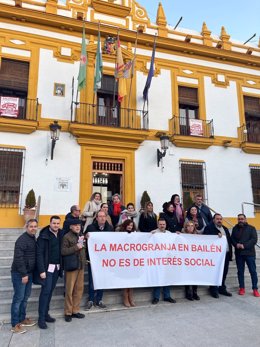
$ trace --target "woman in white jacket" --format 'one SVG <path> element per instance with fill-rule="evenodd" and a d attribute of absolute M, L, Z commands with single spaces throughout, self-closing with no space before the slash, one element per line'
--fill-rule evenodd
<path fill-rule="evenodd" d="M 97 192 L 94 192 L 90 198 L 90 200 L 86 203 L 82 213 L 82 217 L 83 221 L 85 219 L 86 221 L 84 227 L 84 233 L 88 225 L 92 224 L 94 218 L 97 211 L 98 212 L 100 209 L 102 201 L 102 197 L 101 193 Z"/>

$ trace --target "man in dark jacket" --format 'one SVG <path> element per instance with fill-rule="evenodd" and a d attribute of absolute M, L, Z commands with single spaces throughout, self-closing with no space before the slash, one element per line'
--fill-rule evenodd
<path fill-rule="evenodd" d="M 47 329 L 47 325 L 46 322 L 52 323 L 56 320 L 49 315 L 49 306 L 54 288 L 55 288 L 59 276 L 62 277 L 61 245 L 61 241 L 63 236 L 62 230 L 60 230 L 60 216 L 52 216 L 50 219 L 50 224 L 42 229 L 39 236 L 37 240 L 37 269 L 39 273 L 41 280 L 42 285 L 39 300 L 39 307 L 38 311 L 39 313 L 38 324 L 41 329 Z"/>
<path fill-rule="evenodd" d="M 222 279 L 222 283 L 220 287 L 215 286 L 211 286 L 210 288 L 210 292 L 211 296 L 215 298 L 219 298 L 219 294 L 221 294 L 227 296 L 232 296 L 232 294 L 231 293 L 227 291 L 226 287 L 225 282 L 229 267 L 229 263 L 232 259 L 232 246 L 231 239 L 229 231 L 222 223 L 222 217 L 220 214 L 216 213 L 213 217 L 213 221 L 207 226 L 206 226 L 204 230 L 204 234 L 209 235 L 218 235 L 219 237 L 226 236 L 227 244 L 225 261 L 224 266 L 223 276 Z"/>
<path fill-rule="evenodd" d="M 89 294 L 88 301 L 86 305 L 86 310 L 90 310 L 92 308 L 93 304 L 98 307 L 101 308 L 106 308 L 106 307 L 102 301 L 103 295 L 103 290 L 94 290 L 94 288 L 92 274 L 90 262 L 88 264 L 89 290 Z M 114 231 L 113 227 L 106 221 L 106 214 L 105 212 L 101 210 L 97 212 L 95 221 L 87 227 L 86 232 L 86 238 L 90 237 L 91 232 L 95 232 L 102 231 L 100 232 Z"/>
<path fill-rule="evenodd" d="M 205 225 L 207 225 L 212 222 L 212 215 L 208 206 L 203 203 L 203 199 L 202 195 L 198 194 L 195 197 L 195 201 L 193 205 L 197 207 L 199 215 L 200 215 L 205 223 Z"/>
<path fill-rule="evenodd" d="M 253 295 L 257 297 L 260 297 L 257 284 L 258 280 L 256 269 L 256 264 L 255 260 L 256 256 L 255 250 L 255 246 L 257 242 L 257 233 L 255 228 L 247 223 L 246 215 L 242 214 L 238 214 L 238 224 L 233 228 L 231 237 L 232 243 L 235 248 L 235 254 L 237 267 L 238 271 L 239 291 L 239 295 L 244 295 L 245 293 L 244 272 L 246 263 L 250 273 L 252 283 Z"/>
<path fill-rule="evenodd" d="M 71 220 L 79 220 L 81 225 L 82 223 L 79 217 L 80 217 L 80 213 L 81 211 L 79 206 L 77 205 L 72 205 L 70 209 L 70 213 L 69 213 L 65 216 L 65 220 L 63 224 L 63 233 L 64 235 L 70 231 Z"/>
<path fill-rule="evenodd" d="M 29 219 L 26 224 L 26 230 L 16 241 L 15 245 L 13 261 L 11 270 L 11 274 L 14 292 L 11 309 L 11 321 L 12 327 L 11 331 L 15 333 L 26 333 L 24 326 L 33 326 L 37 323 L 26 317 L 26 310 L 28 298 L 30 297 L 32 284 L 32 275 L 34 271 L 36 263 L 36 240 L 35 236 L 37 232 L 38 224 L 36 219 Z"/>

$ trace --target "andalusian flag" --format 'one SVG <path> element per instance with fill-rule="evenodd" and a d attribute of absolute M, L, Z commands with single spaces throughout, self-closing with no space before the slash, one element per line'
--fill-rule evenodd
<path fill-rule="evenodd" d="M 121 103 L 125 95 L 126 96 L 127 94 L 126 82 L 125 73 L 125 66 L 122 55 L 121 47 L 119 37 L 118 35 L 117 44 L 117 62 L 116 67 L 115 76 L 118 80 L 118 102 Z"/>
<path fill-rule="evenodd" d="M 101 45 L 100 38 L 100 32 L 99 30 L 98 35 L 97 49 L 96 56 L 95 70 L 94 87 L 94 91 L 97 92 L 97 90 L 101 88 L 102 73 L 103 68 L 102 55 Z"/>
<path fill-rule="evenodd" d="M 80 91 L 82 89 L 86 86 L 86 71 L 87 59 L 86 50 L 85 31 L 85 24 L 84 22 L 83 26 L 82 45 L 81 50 L 80 65 L 78 77 L 78 90 Z"/>

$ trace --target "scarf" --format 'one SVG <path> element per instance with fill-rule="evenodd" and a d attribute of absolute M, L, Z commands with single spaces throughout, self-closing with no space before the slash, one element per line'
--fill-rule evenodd
<path fill-rule="evenodd" d="M 183 221 L 183 212 L 181 207 L 180 204 L 177 204 L 175 207 L 176 216 L 179 223 Z"/>
<path fill-rule="evenodd" d="M 119 216 L 121 212 L 121 204 L 119 203 L 115 204 L 114 202 L 113 205 L 113 215 L 115 216 Z"/>
<path fill-rule="evenodd" d="M 122 210 L 122 215 L 124 213 L 127 217 L 128 219 L 132 219 L 137 217 L 137 212 L 136 211 L 130 212 L 128 210 L 124 210 L 123 212 Z"/>
<path fill-rule="evenodd" d="M 99 205 L 103 202 L 100 200 L 95 200 L 94 198 L 93 202 L 97 205 Z"/>

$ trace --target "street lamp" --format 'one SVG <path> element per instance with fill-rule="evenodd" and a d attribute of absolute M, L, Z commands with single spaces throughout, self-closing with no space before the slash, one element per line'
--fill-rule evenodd
<path fill-rule="evenodd" d="M 62 128 L 58 123 L 58 121 L 55 121 L 49 125 L 51 137 L 52 142 L 51 147 L 51 160 L 53 160 L 54 148 L 57 140 L 59 140 L 60 132 L 61 128 Z"/>
<path fill-rule="evenodd" d="M 162 135 L 161 137 L 160 135 L 161 150 L 162 150 L 161 152 L 158 148 L 157 151 L 157 165 L 159 168 L 159 164 L 161 160 L 166 154 L 166 152 L 169 147 L 169 137 L 166 135 Z"/>

